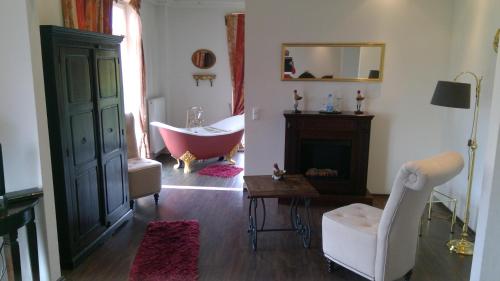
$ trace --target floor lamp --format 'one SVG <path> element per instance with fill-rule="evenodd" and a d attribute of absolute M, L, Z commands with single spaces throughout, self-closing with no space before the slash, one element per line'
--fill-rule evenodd
<path fill-rule="evenodd" d="M 477 128 L 479 109 L 479 103 L 482 78 L 471 72 L 463 72 L 456 76 L 453 82 L 449 81 L 438 81 L 434 94 L 431 101 L 431 104 L 445 107 L 470 109 L 471 84 L 456 82 L 458 78 L 465 75 L 469 75 L 473 77 L 476 83 L 473 119 L 472 127 L 470 137 L 467 144 L 469 157 L 468 166 L 466 205 L 464 222 L 460 238 L 451 240 L 447 244 L 449 250 L 456 253 L 464 255 L 473 255 L 474 243 L 469 238 L 468 231 L 468 227 L 470 215 L 469 212 L 470 206 L 471 192 L 473 180 L 476 151 L 478 147 L 477 138 Z"/>

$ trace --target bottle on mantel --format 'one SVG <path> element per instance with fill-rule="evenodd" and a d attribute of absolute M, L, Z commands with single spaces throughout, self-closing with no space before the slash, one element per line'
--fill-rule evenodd
<path fill-rule="evenodd" d="M 334 112 L 334 101 L 333 94 L 328 94 L 328 98 L 326 108 L 326 112 Z"/>

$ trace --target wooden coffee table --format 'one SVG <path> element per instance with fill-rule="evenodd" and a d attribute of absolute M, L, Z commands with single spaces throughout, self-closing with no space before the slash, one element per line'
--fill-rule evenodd
<path fill-rule="evenodd" d="M 248 197 L 250 201 L 248 214 L 249 220 L 248 232 L 250 236 L 253 250 L 257 250 L 257 235 L 259 232 L 282 231 L 294 231 L 298 233 L 302 239 L 304 248 L 309 248 L 311 240 L 310 213 L 309 211 L 310 199 L 319 196 L 317 190 L 301 175 L 285 175 L 284 179 L 280 180 L 273 180 L 270 174 L 263 176 L 243 176 L 245 181 L 248 193 Z M 276 228 L 264 229 L 266 217 L 265 198 L 284 198 L 291 199 L 290 212 L 291 228 Z M 262 204 L 263 216 L 260 227 L 258 227 L 257 214 L 258 200 L 259 198 Z M 303 216 L 300 215 L 298 206 L 302 203 L 304 204 L 304 211 Z"/>

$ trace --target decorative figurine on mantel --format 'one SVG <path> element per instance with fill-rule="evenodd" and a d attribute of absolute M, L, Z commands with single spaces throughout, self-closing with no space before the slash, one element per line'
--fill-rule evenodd
<path fill-rule="evenodd" d="M 365 113 L 361 110 L 362 108 L 362 104 L 365 97 L 362 95 L 360 90 L 357 91 L 356 100 L 356 111 L 354 113 L 358 115 Z"/>
<path fill-rule="evenodd" d="M 285 170 L 280 170 L 278 165 L 276 162 L 274 165 L 273 175 L 272 176 L 273 180 L 282 180 L 286 172 Z"/>
<path fill-rule="evenodd" d="M 298 94 L 297 90 L 294 90 L 294 111 L 295 113 L 299 113 L 302 111 L 298 110 L 299 102 L 299 101 L 303 99 L 303 97 L 298 95 Z"/>

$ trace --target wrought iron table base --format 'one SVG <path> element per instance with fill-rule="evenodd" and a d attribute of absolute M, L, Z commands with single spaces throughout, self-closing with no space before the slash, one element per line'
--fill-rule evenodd
<path fill-rule="evenodd" d="M 248 231 L 252 248 L 255 252 L 257 249 L 257 234 L 260 232 L 283 231 L 295 231 L 301 237 L 304 248 L 309 248 L 311 241 L 310 212 L 309 210 L 310 204 L 310 198 L 293 198 L 290 205 L 290 212 L 291 228 L 280 228 L 264 229 L 266 218 L 266 208 L 264 198 L 258 198 L 250 198 L 249 208 L 248 212 L 249 218 L 249 224 Z M 260 199 L 262 204 L 263 216 L 260 228 L 258 226 L 257 213 L 258 203 L 258 199 Z M 303 218 L 297 210 L 302 200 L 304 204 L 304 216 Z"/>

